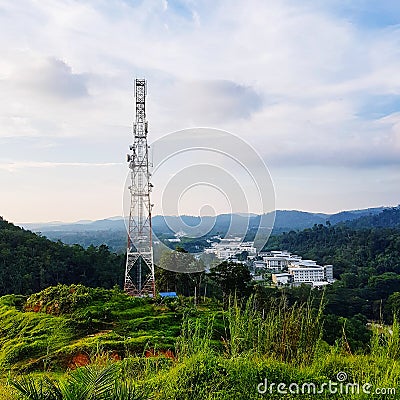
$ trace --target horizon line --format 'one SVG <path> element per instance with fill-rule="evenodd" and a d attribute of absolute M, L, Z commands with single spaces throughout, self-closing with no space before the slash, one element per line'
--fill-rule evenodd
<path fill-rule="evenodd" d="M 217 217 L 223 215 L 253 215 L 255 216 L 264 215 L 275 212 L 283 211 L 287 211 L 300 212 L 318 215 L 318 214 L 322 214 L 327 216 L 331 216 L 343 212 L 351 212 L 383 208 L 390 208 L 399 207 L 400 203 L 396 205 L 386 205 L 374 206 L 363 208 L 354 208 L 336 211 L 337 212 L 309 211 L 296 209 L 292 208 L 282 209 L 278 209 L 264 213 L 246 212 L 231 212 L 221 213 L 214 215 L 203 215 L 203 216 L 191 214 L 168 215 L 156 214 L 152 216 L 152 218 L 159 217 L 193 217 L 197 218 L 210 217 Z M 90 223 L 98 221 L 104 221 L 114 219 L 121 219 L 128 218 L 121 215 L 119 216 L 112 216 L 90 220 L 91 219 L 82 219 L 70 221 L 57 220 L 47 221 L 48 222 L 43 221 L 35 222 L 37 221 L 25 222 L 12 222 L 17 225 L 36 224 L 55 224 L 53 225 L 67 224 Z M 4 218 L 10 222 L 8 219 Z"/>

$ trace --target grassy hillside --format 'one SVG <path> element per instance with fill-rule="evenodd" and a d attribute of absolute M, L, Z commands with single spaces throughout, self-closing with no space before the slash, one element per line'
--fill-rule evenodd
<path fill-rule="evenodd" d="M 118 289 L 109 290 L 87 288 L 81 285 L 58 285 L 26 298 L 22 296 L 8 295 L 0 298 L 0 368 L 22 370 L 26 371 L 38 369 L 62 369 L 72 366 L 75 361 L 90 359 L 91 355 L 104 351 L 113 353 L 116 358 L 121 358 L 131 354 L 142 354 L 146 351 L 167 351 L 175 348 L 175 339 L 179 334 L 183 315 L 186 311 L 204 318 L 211 311 L 212 305 L 194 310 L 183 301 L 178 300 L 159 303 L 151 299 L 131 298 Z"/>
<path fill-rule="evenodd" d="M 369 348 L 363 353 L 353 354 L 344 335 L 333 347 L 322 340 L 323 316 L 321 306 L 308 301 L 290 306 L 286 301 L 272 302 L 270 307 L 262 312 L 258 309 L 256 298 L 250 298 L 245 304 L 232 300 L 224 311 L 215 303 L 204 304 L 195 308 L 187 298 L 161 305 L 150 299 L 133 299 L 117 290 L 90 289 L 79 286 L 57 286 L 26 298 L 19 296 L 6 296 L 0 299 L 1 309 L 1 365 L 0 395 L 2 399 L 97 400 L 163 399 L 168 400 L 283 398 L 277 390 L 277 383 L 286 384 L 286 399 L 341 399 L 345 398 L 370 399 L 371 393 L 349 394 L 339 391 L 332 393 L 327 388 L 318 394 L 295 394 L 306 384 L 305 391 L 310 383 L 320 390 L 322 384 L 328 385 L 330 381 L 339 388 L 340 382 L 356 382 L 361 385 L 370 384 L 370 389 L 400 390 L 400 352 L 399 329 L 397 322 L 391 327 L 372 326 L 373 333 Z M 392 399 L 399 398 L 392 394 L 372 397 Z"/>

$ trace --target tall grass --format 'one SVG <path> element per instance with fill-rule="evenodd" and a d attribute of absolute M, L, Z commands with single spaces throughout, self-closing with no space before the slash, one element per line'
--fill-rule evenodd
<path fill-rule="evenodd" d="M 267 356 L 281 361 L 302 364 L 310 363 L 313 359 L 322 337 L 322 329 L 323 321 L 322 317 L 323 303 L 321 302 L 317 311 L 312 307 L 311 300 L 304 304 L 295 304 L 289 307 L 285 299 L 274 303 L 264 316 L 257 310 L 254 298 L 250 297 L 244 306 L 235 298 L 231 302 L 228 308 L 227 315 L 229 337 L 225 344 L 229 356 L 235 357 L 243 353 L 250 352 L 254 354 Z"/>
<path fill-rule="evenodd" d="M 400 359 L 400 331 L 399 322 L 396 316 L 394 316 L 393 322 L 392 326 L 378 325 L 376 324 L 372 325 L 372 329 L 373 335 L 371 341 L 371 354 L 377 358 Z"/>
<path fill-rule="evenodd" d="M 205 353 L 209 354 L 214 351 L 211 344 L 212 340 L 214 325 L 214 317 L 209 317 L 204 324 L 200 319 L 195 319 L 191 318 L 186 314 L 183 319 L 181 333 L 179 337 L 177 338 L 175 352 L 178 359 L 182 359 L 190 357 L 192 355 L 200 353 Z"/>

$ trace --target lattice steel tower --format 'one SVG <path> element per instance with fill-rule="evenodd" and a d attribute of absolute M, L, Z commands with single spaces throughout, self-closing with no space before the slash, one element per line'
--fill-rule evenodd
<path fill-rule="evenodd" d="M 151 190 L 153 185 L 150 182 L 150 177 L 148 153 L 149 148 L 147 141 L 148 124 L 146 120 L 145 106 L 146 88 L 146 80 L 142 79 L 136 79 L 134 88 L 136 101 L 136 119 L 133 125 L 134 143 L 130 147 L 131 153 L 126 157 L 129 164 L 131 179 L 131 183 L 129 187 L 130 195 L 130 210 L 128 230 L 127 261 L 126 259 L 125 283 L 124 288 L 127 293 L 133 296 L 155 296 L 155 286 L 152 235 L 151 216 L 152 205 L 150 199 Z"/>

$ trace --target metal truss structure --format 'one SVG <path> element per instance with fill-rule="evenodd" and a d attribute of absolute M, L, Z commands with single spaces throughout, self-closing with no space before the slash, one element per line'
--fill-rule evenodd
<path fill-rule="evenodd" d="M 131 153 L 127 155 L 127 160 L 129 164 L 131 181 L 129 186 L 130 196 L 130 210 L 128 226 L 128 241 L 124 289 L 130 295 L 140 297 L 146 296 L 155 297 L 154 261 L 153 256 L 151 216 L 152 206 L 150 199 L 150 194 L 153 186 L 150 181 L 151 175 L 149 168 L 149 147 L 147 143 L 148 124 L 146 120 L 145 103 L 146 93 L 146 80 L 142 79 L 136 79 L 134 88 L 136 103 L 136 119 L 133 125 L 134 143 L 130 147 Z"/>

